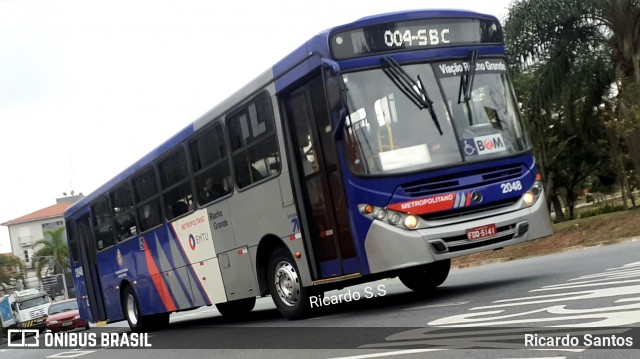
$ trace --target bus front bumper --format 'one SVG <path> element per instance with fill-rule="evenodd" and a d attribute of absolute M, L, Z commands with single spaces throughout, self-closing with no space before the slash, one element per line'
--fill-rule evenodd
<path fill-rule="evenodd" d="M 462 256 L 482 251 L 497 249 L 530 240 L 545 237 L 552 234 L 550 217 L 544 200 L 539 200 L 530 207 L 493 215 L 489 217 L 484 213 L 484 218 L 468 219 L 449 224 L 411 231 L 396 227 L 382 221 L 373 221 L 365 241 L 365 248 L 369 265 L 370 273 L 378 273 L 427 264 L 435 261 Z M 467 240 L 467 230 L 474 228 L 479 228 L 494 225 L 498 233 L 489 237 L 476 240 Z M 544 198 L 544 193 L 539 197 Z"/>

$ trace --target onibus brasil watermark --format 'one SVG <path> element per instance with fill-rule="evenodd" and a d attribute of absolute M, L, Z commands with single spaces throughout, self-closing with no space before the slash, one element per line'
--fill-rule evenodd
<path fill-rule="evenodd" d="M 331 305 L 349 302 L 358 301 L 364 298 L 368 299 L 385 296 L 387 294 L 384 284 L 379 284 L 378 286 L 374 287 L 369 286 L 364 288 L 362 292 L 355 290 L 348 289 L 346 293 L 342 293 L 330 295 L 316 295 L 309 298 L 311 308 L 316 308 Z"/>
<path fill-rule="evenodd" d="M 42 348 L 75 348 L 79 347 L 100 348 L 149 348 L 153 346 L 149 342 L 148 333 L 129 333 L 107 332 L 46 332 L 40 338 L 40 331 L 36 329 L 12 329 L 8 331 L 8 347 L 15 347 Z M 33 341 L 27 338 L 33 334 Z"/>

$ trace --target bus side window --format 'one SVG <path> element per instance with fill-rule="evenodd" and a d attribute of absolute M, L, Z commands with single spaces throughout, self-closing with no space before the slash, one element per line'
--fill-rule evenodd
<path fill-rule="evenodd" d="M 114 217 L 116 236 L 119 241 L 124 240 L 138 234 L 138 228 L 135 209 L 133 205 L 129 184 L 125 183 L 124 185 L 116 189 L 110 194 L 113 213 Z"/>
<path fill-rule="evenodd" d="M 153 167 L 150 167 L 141 174 L 134 178 L 133 183 L 135 200 L 137 204 L 137 211 L 140 221 L 141 231 L 145 231 L 154 227 L 162 223 L 160 203 L 156 181 L 156 175 Z"/>
<path fill-rule="evenodd" d="M 198 205 L 202 206 L 228 194 L 232 189 L 230 181 L 230 170 L 223 130 L 221 125 L 218 124 L 206 130 L 193 141 L 189 146 L 191 157 L 192 168 L 194 168 L 197 199 Z"/>
<path fill-rule="evenodd" d="M 227 122 L 229 136 L 231 143 L 232 156 L 236 181 L 238 188 L 243 188 L 263 179 L 277 175 L 280 171 L 280 158 L 275 131 L 272 106 L 268 94 L 261 94 L 252 103 L 228 117 Z"/>
<path fill-rule="evenodd" d="M 181 146 L 165 159 L 159 163 L 159 169 L 164 201 L 166 208 L 166 215 L 169 220 L 180 216 L 193 210 L 193 198 L 189 173 L 184 147 Z"/>
<path fill-rule="evenodd" d="M 67 226 L 66 224 L 68 239 L 68 245 L 70 254 L 70 258 L 73 262 L 77 262 L 80 260 L 79 253 L 78 237 L 77 232 L 75 220 L 67 220 Z"/>
<path fill-rule="evenodd" d="M 101 250 L 111 246 L 114 244 L 114 228 L 110 208 L 106 197 L 100 198 L 91 206 L 94 226 L 96 246 L 97 250 Z"/>

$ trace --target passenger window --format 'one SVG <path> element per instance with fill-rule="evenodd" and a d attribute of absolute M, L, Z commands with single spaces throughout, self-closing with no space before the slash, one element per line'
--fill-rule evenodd
<path fill-rule="evenodd" d="M 111 246 L 114 244 L 114 233 L 113 220 L 110 212 L 110 208 L 106 197 L 98 200 L 91 206 L 93 218 L 93 221 L 96 245 L 97 250 L 101 250 Z"/>
<path fill-rule="evenodd" d="M 140 223 L 142 231 L 145 231 L 150 229 L 161 224 L 162 223 L 160 203 L 159 198 L 156 198 L 137 207 L 137 211 L 140 219 Z"/>
<path fill-rule="evenodd" d="M 158 192 L 155 173 L 154 169 L 151 167 L 142 174 L 137 177 L 134 181 L 134 185 L 136 201 L 139 203 L 157 194 Z"/>
<path fill-rule="evenodd" d="M 181 147 L 160 163 L 159 167 L 167 219 L 172 219 L 187 213 L 193 209 L 193 197 L 191 187 L 191 181 L 189 181 L 189 174 L 185 151 L 183 147 Z"/>
<path fill-rule="evenodd" d="M 232 189 L 230 171 L 223 131 L 221 125 L 217 125 L 205 131 L 199 136 L 190 145 L 191 160 L 196 173 L 195 177 L 196 191 L 198 198 L 198 205 L 202 206 L 228 194 Z"/>
<path fill-rule="evenodd" d="M 124 240 L 138 234 L 138 227 L 136 217 L 136 212 L 134 209 L 130 188 L 128 182 L 126 184 L 113 191 L 111 194 L 111 201 L 114 217 L 116 238 L 120 241 Z"/>
<path fill-rule="evenodd" d="M 68 245 L 71 259 L 74 263 L 80 260 L 79 255 L 79 249 L 77 232 L 76 225 L 75 221 L 67 220 L 68 221 L 66 226 L 67 230 L 68 238 Z"/>
<path fill-rule="evenodd" d="M 274 125 L 273 111 L 268 94 L 262 94 L 246 107 L 228 117 L 227 123 L 231 144 L 235 178 L 238 188 L 242 188 L 261 180 L 278 174 L 280 170 L 280 159 Z"/>
<path fill-rule="evenodd" d="M 140 223 L 141 231 L 146 231 L 162 223 L 162 215 L 156 182 L 156 175 L 153 167 L 150 167 L 141 174 L 134 178 L 133 182 L 135 198 L 137 203 L 137 212 Z"/>

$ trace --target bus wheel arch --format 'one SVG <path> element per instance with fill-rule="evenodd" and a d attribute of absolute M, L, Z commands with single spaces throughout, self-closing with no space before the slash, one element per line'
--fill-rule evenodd
<path fill-rule="evenodd" d="M 286 246 L 281 239 L 274 235 L 266 235 L 261 240 L 258 246 L 256 258 L 256 271 L 260 295 L 263 296 L 270 294 L 269 286 L 267 281 L 268 277 L 267 273 L 268 271 L 269 262 L 273 253 L 280 247 L 288 250 Z"/>
<path fill-rule="evenodd" d="M 267 265 L 267 282 L 272 299 L 278 310 L 282 315 L 288 319 L 293 320 L 302 319 L 311 316 L 313 311 L 309 299 L 319 292 L 317 288 L 304 286 L 296 262 L 287 247 L 278 247 L 272 254 Z"/>
<path fill-rule="evenodd" d="M 169 312 L 150 315 L 142 315 L 140 308 L 140 302 L 133 286 L 128 282 L 123 282 L 123 286 L 121 286 L 121 305 L 124 318 L 128 323 L 133 332 L 147 332 L 164 328 L 164 327 L 168 326 L 170 314 Z"/>

